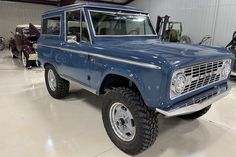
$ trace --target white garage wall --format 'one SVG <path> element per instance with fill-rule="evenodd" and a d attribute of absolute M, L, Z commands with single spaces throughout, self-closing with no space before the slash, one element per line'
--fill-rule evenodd
<path fill-rule="evenodd" d="M 229 41 L 232 37 L 233 32 L 236 31 L 236 0 L 220 0 L 218 13 L 218 17 L 216 23 L 215 40 L 215 44 L 217 45 L 221 45 L 224 43 L 225 46 L 225 41 Z"/>
<path fill-rule="evenodd" d="M 2 36 L 8 39 L 12 36 L 10 32 L 11 31 L 15 32 L 16 25 L 21 24 L 27 24 L 31 22 L 31 23 L 36 24 L 40 24 L 40 21 L 41 15 L 43 12 L 48 10 L 54 7 L 55 6 L 43 5 L 27 3 L 9 2 L 4 1 L 0 1 L 0 36 Z"/>
<path fill-rule="evenodd" d="M 170 0 L 136 0 L 128 5 L 140 8 L 149 12 L 150 12 L 150 16 L 153 24 L 156 24 L 157 15 L 165 16 L 166 14 L 172 17 L 170 20 L 177 21 L 182 21 L 183 23 L 184 34 L 189 35 L 192 39 L 194 43 L 198 43 L 205 35 L 209 35 L 213 37 L 212 41 L 213 45 L 224 46 L 231 40 L 233 32 L 236 31 L 236 0 L 174 0 L 176 1 Z"/>

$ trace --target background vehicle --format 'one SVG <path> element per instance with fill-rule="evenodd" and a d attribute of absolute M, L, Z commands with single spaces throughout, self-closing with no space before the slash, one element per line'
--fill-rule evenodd
<path fill-rule="evenodd" d="M 29 67 L 35 64 L 38 64 L 37 54 L 34 48 L 33 49 L 33 44 L 35 44 L 36 43 L 38 38 L 39 38 L 40 32 L 40 25 L 26 24 L 24 25 L 18 25 L 16 28 L 16 29 L 15 33 L 12 33 L 14 37 L 10 39 L 9 48 L 11 51 L 12 57 L 14 58 L 18 58 L 22 59 L 22 62 L 25 67 Z"/>
<path fill-rule="evenodd" d="M 182 22 L 179 22 L 169 21 L 170 16 L 167 15 L 163 17 L 159 16 L 157 18 L 156 31 L 160 37 L 160 39 L 165 41 L 172 42 L 178 42 L 187 44 L 191 44 L 191 42 L 192 42 L 190 37 L 186 35 L 183 35 L 183 31 Z"/>
<path fill-rule="evenodd" d="M 45 81 L 49 94 L 56 99 L 64 98 L 69 92 L 70 81 L 76 82 L 85 89 L 97 95 L 104 95 L 104 102 L 102 108 L 102 115 L 104 126 L 108 135 L 114 144 L 120 149 L 126 153 L 133 155 L 140 153 L 148 148 L 155 142 L 158 132 L 158 121 L 157 112 L 168 117 L 179 116 L 184 119 L 195 119 L 200 117 L 206 113 L 210 108 L 212 103 L 227 95 L 230 89 L 228 85 L 228 77 L 231 70 L 231 64 L 233 56 L 227 49 L 221 48 L 165 42 L 160 41 L 150 21 L 148 14 L 138 9 L 132 7 L 100 4 L 79 4 L 54 9 L 47 12 L 42 15 L 42 33 L 38 39 L 37 48 L 39 59 L 45 69 Z"/>
<path fill-rule="evenodd" d="M 234 63 L 233 68 L 231 73 L 231 77 L 232 76 L 236 77 L 236 30 L 233 34 L 232 41 L 231 39 L 230 43 L 225 47 L 230 49 L 229 50 L 234 54 Z"/>
<path fill-rule="evenodd" d="M 3 37 L 0 37 L 0 51 L 4 50 L 5 46 L 5 42 Z"/>

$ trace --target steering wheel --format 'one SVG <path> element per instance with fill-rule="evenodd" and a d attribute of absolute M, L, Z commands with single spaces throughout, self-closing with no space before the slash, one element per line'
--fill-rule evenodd
<path fill-rule="evenodd" d="M 139 33 L 139 31 L 137 30 L 132 30 L 128 32 L 128 35 L 138 35 Z"/>

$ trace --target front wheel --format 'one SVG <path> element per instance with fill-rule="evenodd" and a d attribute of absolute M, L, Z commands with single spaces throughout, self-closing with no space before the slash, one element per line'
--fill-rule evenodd
<path fill-rule="evenodd" d="M 144 103 L 139 93 L 136 92 L 131 89 L 123 87 L 119 87 L 112 90 L 106 95 L 105 101 L 102 108 L 102 114 L 104 126 L 106 130 L 108 135 L 114 144 L 121 150 L 128 154 L 133 155 L 139 154 L 151 146 L 155 141 L 157 136 L 158 130 L 158 121 L 156 113 L 153 111 L 148 109 Z"/>
<path fill-rule="evenodd" d="M 193 120 L 198 118 L 202 116 L 208 112 L 211 107 L 211 105 L 207 107 L 202 109 L 202 110 L 189 114 L 185 115 L 178 116 L 181 118 L 187 120 Z"/>
<path fill-rule="evenodd" d="M 47 88 L 48 91 L 51 96 L 57 99 L 59 99 L 63 98 L 68 94 L 69 90 L 69 81 L 66 80 L 61 78 L 57 73 L 54 67 L 50 65 L 49 65 L 45 67 L 45 80 Z"/>
<path fill-rule="evenodd" d="M 30 63 L 27 56 L 22 52 L 21 55 L 22 62 L 23 66 L 27 68 L 28 67 L 30 66 Z M 13 57 L 14 59 L 14 54 Z"/>

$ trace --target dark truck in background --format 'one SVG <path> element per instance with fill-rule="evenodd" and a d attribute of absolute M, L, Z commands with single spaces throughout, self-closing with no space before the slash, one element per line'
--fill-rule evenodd
<path fill-rule="evenodd" d="M 37 41 L 40 35 L 40 31 L 41 27 L 40 25 L 34 25 L 30 23 L 31 24 L 17 25 L 15 32 L 14 34 L 12 31 L 13 36 L 10 40 L 9 45 L 9 49 L 13 58 L 19 58 L 21 59 L 24 66 L 25 67 L 30 67 L 36 64 L 37 66 L 39 63 L 37 54 L 33 46 Z"/>
<path fill-rule="evenodd" d="M 236 77 L 236 30 L 233 34 L 233 36 L 231 42 L 225 47 L 229 48 L 229 49 L 234 55 L 234 62 L 233 67 L 231 72 L 231 76 L 232 76 Z"/>

